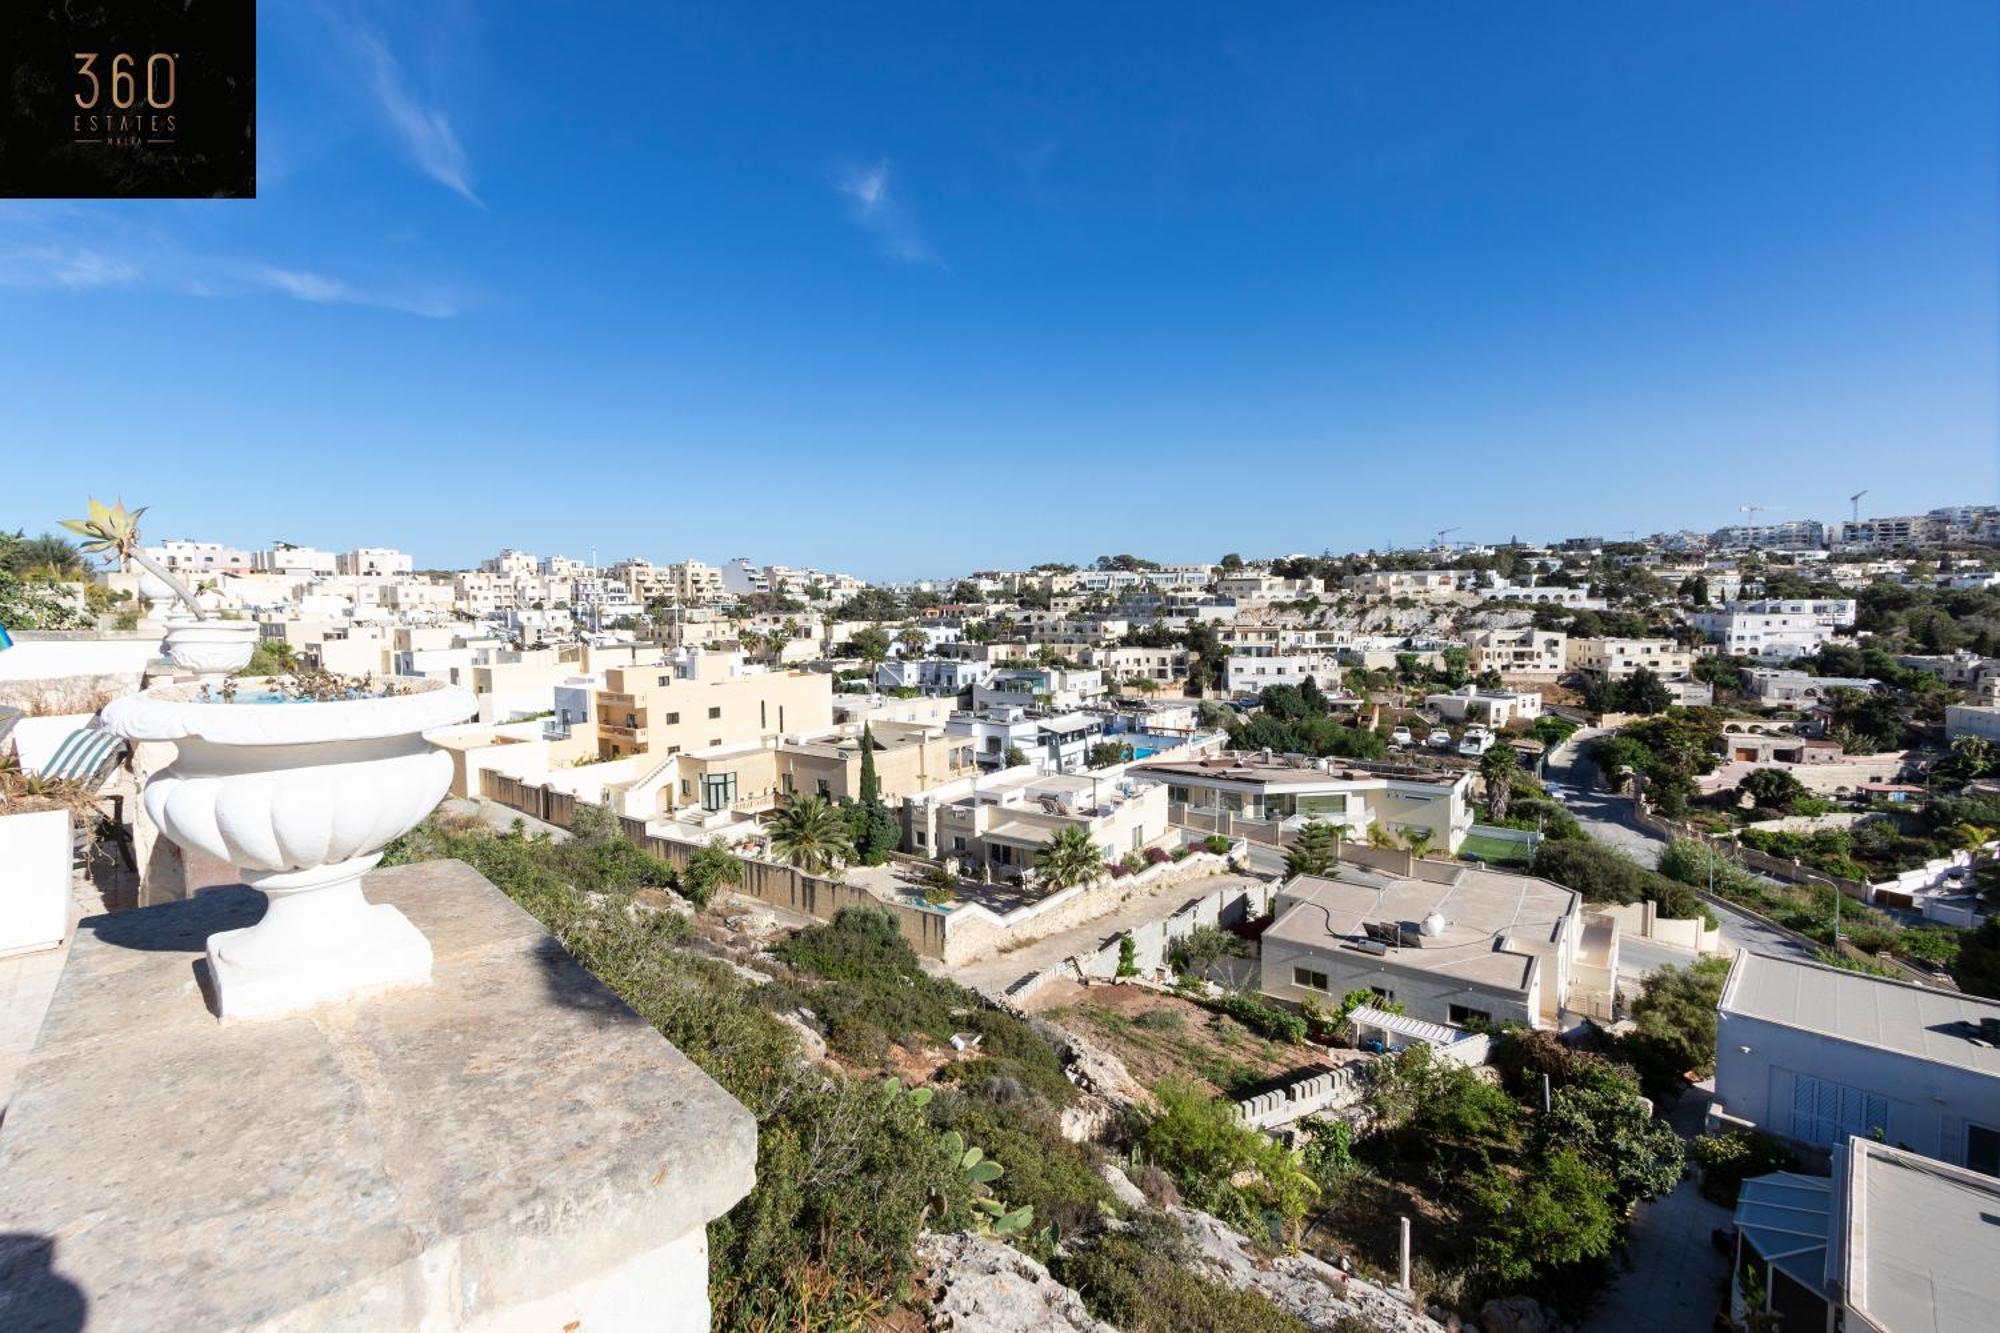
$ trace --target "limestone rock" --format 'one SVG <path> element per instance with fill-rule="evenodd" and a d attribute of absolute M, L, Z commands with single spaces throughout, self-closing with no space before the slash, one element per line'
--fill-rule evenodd
<path fill-rule="evenodd" d="M 933 1300 L 933 1329 L 954 1333 L 1118 1333 L 1113 1327 L 1090 1316 L 1077 1294 L 1054 1279 L 1042 1264 L 999 1240 L 968 1232 L 949 1235 L 928 1234 L 919 1239 L 915 1254 L 929 1269 Z"/>
<path fill-rule="evenodd" d="M 1067 1071 L 1072 1081 L 1085 1092 L 1095 1094 L 1121 1108 L 1153 1109 L 1156 1104 L 1153 1094 L 1133 1077 L 1117 1056 L 1064 1030 L 1061 1037 L 1071 1056 Z"/>
<path fill-rule="evenodd" d="M 1207 1275 L 1239 1290 L 1256 1292 L 1315 1329 L 1332 1329 L 1342 1318 L 1358 1318 L 1384 1333 L 1439 1333 L 1444 1327 L 1385 1289 L 1358 1277 L 1345 1277 L 1338 1269 L 1315 1257 L 1303 1254 L 1271 1258 L 1254 1252 L 1246 1238 L 1210 1214 L 1176 1206 L 1167 1212 L 1179 1223 L 1196 1249 L 1196 1263 Z"/>
<path fill-rule="evenodd" d="M 1481 1308 L 1478 1323 L 1482 1333 L 1550 1333 L 1556 1326 L 1539 1302 L 1528 1296 L 1513 1296 L 1508 1298 L 1490 1300 Z"/>
<path fill-rule="evenodd" d="M 1144 1209 L 1150 1205 L 1143 1192 L 1119 1167 L 1110 1162 L 1102 1162 L 1099 1167 L 1100 1174 L 1110 1188 L 1114 1196 L 1121 1204 L 1134 1209 Z"/>
<path fill-rule="evenodd" d="M 1091 1093 L 1082 1093 L 1074 1104 L 1063 1109 L 1059 1116 L 1059 1129 L 1065 1139 L 1074 1143 L 1098 1142 L 1104 1139 L 1122 1120 L 1121 1108 L 1108 1099 Z"/>

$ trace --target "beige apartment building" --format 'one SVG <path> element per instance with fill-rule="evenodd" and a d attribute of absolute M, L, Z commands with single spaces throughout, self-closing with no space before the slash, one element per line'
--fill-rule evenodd
<path fill-rule="evenodd" d="M 657 817 L 698 809 L 705 814 L 763 812 L 796 795 L 818 795 L 834 801 L 861 797 L 862 725 L 849 724 L 807 736 L 743 742 L 675 754 L 626 791 L 624 808 Z M 932 788 L 969 777 L 975 770 L 974 746 L 968 737 L 947 735 L 943 726 L 884 722 L 867 726 L 883 800 L 894 804 Z"/>
<path fill-rule="evenodd" d="M 1469 636 L 1470 666 L 1475 674 L 1494 670 L 1504 677 L 1556 677 L 1562 675 L 1568 666 L 1566 635 L 1560 632 L 1525 628 L 1479 631 Z"/>
<path fill-rule="evenodd" d="M 767 671 L 746 667 L 741 654 L 689 651 L 657 664 L 610 666 L 604 672 L 605 686 L 595 695 L 599 754 L 604 760 L 645 753 L 667 755 L 728 745 L 751 744 L 786 733 L 821 730 L 832 726 L 832 676 L 796 671 Z"/>
<path fill-rule="evenodd" d="M 1582 638 L 1569 642 L 1569 668 L 1589 672 L 1609 680 L 1624 680 L 1643 667 L 1663 678 L 1681 678 L 1691 674 L 1694 661 L 1693 652 L 1670 639 Z"/>

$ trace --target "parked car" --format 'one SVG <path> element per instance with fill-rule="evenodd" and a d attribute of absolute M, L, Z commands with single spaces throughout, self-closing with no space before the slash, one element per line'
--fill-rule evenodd
<path fill-rule="evenodd" d="M 1437 749 L 1449 749 L 1453 743 L 1452 738 L 1448 730 L 1437 728 L 1430 732 L 1427 741 L 1429 747 Z"/>
<path fill-rule="evenodd" d="M 1402 746 L 1406 747 L 1414 743 L 1413 733 L 1409 727 L 1399 725 L 1392 730 L 1391 737 L 1391 743 L 1397 746 Z"/>
<path fill-rule="evenodd" d="M 1491 732 L 1483 726 L 1473 726 L 1466 729 L 1458 745 L 1458 753 L 1463 756 L 1477 757 L 1482 755 L 1494 745 L 1494 738 Z"/>

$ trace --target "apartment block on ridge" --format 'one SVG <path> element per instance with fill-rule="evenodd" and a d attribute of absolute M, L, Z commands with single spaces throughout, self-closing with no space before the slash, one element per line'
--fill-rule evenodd
<path fill-rule="evenodd" d="M 787 733 L 819 730 L 832 726 L 832 677 L 822 673 L 764 669 L 747 664 L 742 654 L 685 649 L 657 663 L 608 667 L 595 702 L 599 756 L 605 759 L 648 753 L 664 755 L 718 746 L 752 743 Z"/>

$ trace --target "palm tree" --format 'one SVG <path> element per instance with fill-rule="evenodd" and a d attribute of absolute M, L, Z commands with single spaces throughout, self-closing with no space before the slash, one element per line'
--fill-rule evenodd
<path fill-rule="evenodd" d="M 929 644 L 929 638 L 922 630 L 912 627 L 903 630 L 896 635 L 895 642 L 902 650 L 902 655 L 907 658 L 918 656 L 926 650 Z"/>
<path fill-rule="evenodd" d="M 1423 827 L 1413 827 L 1404 830 L 1402 835 L 1405 845 L 1413 857 L 1420 859 L 1424 857 L 1435 836 L 1434 830 Z"/>
<path fill-rule="evenodd" d="M 1036 867 L 1050 884 L 1060 889 L 1088 882 L 1103 872 L 1102 852 L 1091 840 L 1087 831 L 1079 826 L 1071 825 L 1058 830 L 1037 855 Z"/>
<path fill-rule="evenodd" d="M 1481 756 L 1479 770 L 1485 784 L 1488 819 L 1495 825 L 1503 823 L 1506 818 L 1511 798 L 1512 778 L 1517 766 L 1516 756 L 1510 745 L 1497 745 Z"/>
<path fill-rule="evenodd" d="M 1378 823 L 1371 822 L 1367 831 L 1367 836 L 1370 846 L 1379 849 L 1390 850 L 1397 848 L 1397 839 L 1393 833 Z"/>
<path fill-rule="evenodd" d="M 809 874 L 822 875 L 836 869 L 850 858 L 853 852 L 846 823 L 832 804 L 819 795 L 803 795 L 779 812 L 769 831 L 770 850 L 791 865 Z"/>

